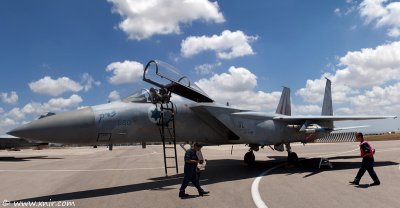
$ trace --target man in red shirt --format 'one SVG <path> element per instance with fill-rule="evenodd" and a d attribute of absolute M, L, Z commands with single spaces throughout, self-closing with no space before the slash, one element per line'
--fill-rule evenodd
<path fill-rule="evenodd" d="M 364 140 L 363 135 L 362 133 L 357 133 L 356 138 L 360 143 L 360 149 L 362 160 L 362 164 L 354 180 L 350 182 L 350 184 L 359 185 L 359 183 L 361 179 L 365 172 L 366 171 L 367 171 L 374 182 L 369 185 L 372 186 L 380 185 L 380 182 L 376 173 L 373 168 L 374 162 L 374 157 L 375 150 L 370 146 L 368 142 Z"/>

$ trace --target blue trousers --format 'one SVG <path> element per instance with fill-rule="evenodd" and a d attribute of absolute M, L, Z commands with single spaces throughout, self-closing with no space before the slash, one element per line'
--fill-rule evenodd
<path fill-rule="evenodd" d="M 367 170 L 370 176 L 373 180 L 374 182 L 378 182 L 379 180 L 377 175 L 373 168 L 374 162 L 374 158 L 368 157 L 363 157 L 362 162 L 362 164 L 357 174 L 356 179 L 359 181 Z"/>
<path fill-rule="evenodd" d="M 197 188 L 199 192 L 203 190 L 200 186 L 199 181 L 198 175 L 195 169 L 193 170 L 186 170 L 185 168 L 184 174 L 184 178 L 182 184 L 180 188 L 180 191 L 184 192 L 190 181 L 196 188 Z"/>

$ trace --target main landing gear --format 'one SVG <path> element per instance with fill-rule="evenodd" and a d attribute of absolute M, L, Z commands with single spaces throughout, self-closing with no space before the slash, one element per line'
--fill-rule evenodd
<path fill-rule="evenodd" d="M 291 151 L 291 148 L 290 143 L 286 143 L 288 144 L 285 144 L 286 150 L 288 153 L 288 159 L 287 157 L 288 164 L 297 164 L 298 160 L 298 157 L 296 153 Z"/>
<path fill-rule="evenodd" d="M 259 149 L 259 145 L 251 144 L 249 144 L 249 150 L 244 156 L 244 161 L 246 164 L 251 165 L 255 163 L 255 156 L 253 151 L 258 151 Z M 291 151 L 291 148 L 290 143 L 286 143 L 285 146 L 288 153 L 287 161 L 289 165 L 296 165 L 298 162 L 298 157 L 296 153 Z M 279 144 L 281 145 L 275 145 L 275 148 L 272 149 L 279 151 L 284 151 L 283 144 Z"/>

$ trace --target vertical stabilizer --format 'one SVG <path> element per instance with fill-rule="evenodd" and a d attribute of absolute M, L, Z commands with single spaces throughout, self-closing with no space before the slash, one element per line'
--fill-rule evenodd
<path fill-rule="evenodd" d="M 326 82 L 324 98 L 323 103 L 321 116 L 322 115 L 326 116 L 333 115 L 332 101 L 331 86 L 331 79 L 330 81 L 327 77 L 326 79 Z"/>
<path fill-rule="evenodd" d="M 276 111 L 277 114 L 287 115 L 291 115 L 291 109 L 290 92 L 290 88 L 284 87 L 282 92 L 280 100 L 277 108 Z"/>

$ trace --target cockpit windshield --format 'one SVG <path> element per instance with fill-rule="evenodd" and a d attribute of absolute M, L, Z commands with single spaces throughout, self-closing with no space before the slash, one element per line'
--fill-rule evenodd
<path fill-rule="evenodd" d="M 134 93 L 123 99 L 121 100 L 124 102 L 141 103 L 151 103 L 152 101 L 150 93 L 148 89 L 141 89 L 141 90 Z"/>

